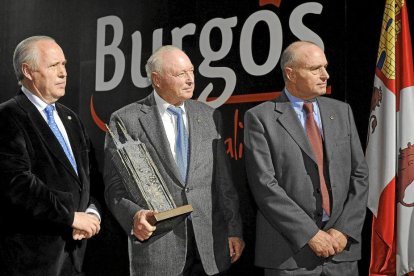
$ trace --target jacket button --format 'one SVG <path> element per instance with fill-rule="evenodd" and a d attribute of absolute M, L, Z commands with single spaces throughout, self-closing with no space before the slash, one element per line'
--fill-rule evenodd
<path fill-rule="evenodd" d="M 316 188 L 316 191 L 319 195 L 320 191 L 321 193 L 320 188 Z"/>
<path fill-rule="evenodd" d="M 185 188 L 185 192 L 188 193 L 190 190 L 190 188 Z"/>
<path fill-rule="evenodd" d="M 318 212 L 317 215 L 318 217 L 322 217 L 322 212 Z"/>

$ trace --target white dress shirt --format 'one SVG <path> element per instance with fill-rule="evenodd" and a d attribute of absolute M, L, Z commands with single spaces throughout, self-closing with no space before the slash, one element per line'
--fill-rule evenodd
<path fill-rule="evenodd" d="M 22 91 L 35 106 L 38 110 L 41 115 L 48 124 L 47 116 L 44 110 L 49 105 L 46 103 L 41 99 L 37 96 L 32 93 L 26 88 L 22 85 Z M 74 156 L 73 153 L 69 139 L 66 131 L 61 119 L 60 118 L 57 110 L 55 104 L 51 104 L 55 107 L 53 114 L 54 116 L 54 119 L 58 127 L 59 131 L 60 131 L 71 154 Z"/>
<path fill-rule="evenodd" d="M 292 95 L 291 95 L 289 91 L 285 88 L 284 90 L 296 113 L 301 124 L 305 131 L 306 133 L 306 113 L 303 108 L 304 100 L 303 100 Z M 319 107 L 317 103 L 317 101 L 313 101 L 313 111 L 314 119 L 320 131 L 323 140 L 324 138 L 322 123 L 322 120 L 321 120 Z M 325 222 L 329 220 L 329 215 L 323 209 L 323 214 L 322 221 Z"/>
<path fill-rule="evenodd" d="M 46 103 L 23 86 L 22 85 L 21 89 L 28 99 L 32 102 L 46 122 L 47 123 L 48 123 L 47 116 L 44 110 L 47 106 L 48 104 Z M 56 109 L 55 104 L 51 104 L 55 107 L 55 112 L 53 112 L 54 118 L 55 121 L 61 133 L 70 152 L 74 158 L 75 163 L 76 162 L 66 130 L 60 118 Z M 97 216 L 99 220 L 101 220 L 100 213 L 95 210 L 96 208 L 94 204 L 92 204 L 86 209 L 85 213 L 93 214 Z"/>
<path fill-rule="evenodd" d="M 164 128 L 169 144 L 174 160 L 176 160 L 176 151 L 175 146 L 176 148 L 177 125 L 177 117 L 166 110 L 171 105 L 159 96 L 155 90 L 154 92 L 154 96 L 160 116 L 162 120 Z M 184 103 L 179 106 L 183 111 L 182 115 L 186 132 L 188 133 L 188 123 L 187 114 L 185 108 Z"/>

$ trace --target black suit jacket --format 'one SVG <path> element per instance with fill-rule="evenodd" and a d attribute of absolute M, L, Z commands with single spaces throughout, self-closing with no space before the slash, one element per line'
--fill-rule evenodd
<path fill-rule="evenodd" d="M 78 175 L 74 171 L 61 146 L 46 122 L 36 108 L 23 93 L 19 92 L 15 97 L 0 105 L 0 246 L 0 259 L 4 262 L 0 267 L 0 275 L 59 275 L 63 273 L 68 276 L 68 270 L 81 271 L 86 242 L 72 240 L 72 226 L 75 211 L 84 212 L 90 203 L 90 162 L 89 158 L 90 144 L 84 128 L 76 114 L 62 104 L 56 103 L 56 108 L 67 132 L 77 165 Z"/>

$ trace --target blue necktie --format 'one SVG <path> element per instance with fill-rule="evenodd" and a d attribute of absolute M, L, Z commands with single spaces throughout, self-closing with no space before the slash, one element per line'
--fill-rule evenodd
<path fill-rule="evenodd" d="M 167 111 L 176 117 L 177 121 L 176 120 L 177 130 L 176 141 L 175 145 L 176 153 L 176 162 L 185 183 L 187 175 L 188 153 L 188 136 L 186 132 L 182 115 L 183 110 L 180 107 L 168 106 Z"/>
<path fill-rule="evenodd" d="M 76 173 L 77 173 L 77 168 L 76 163 L 73 156 L 70 151 L 65 141 L 63 136 L 60 131 L 54 119 L 53 113 L 55 108 L 51 105 L 48 105 L 44 110 L 47 116 L 48 125 L 52 131 L 62 147 L 65 153 Z"/>

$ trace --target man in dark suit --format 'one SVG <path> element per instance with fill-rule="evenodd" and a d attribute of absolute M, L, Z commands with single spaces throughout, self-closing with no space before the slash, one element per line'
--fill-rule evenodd
<path fill-rule="evenodd" d="M 177 206 L 191 204 L 194 210 L 189 218 L 184 220 L 167 233 L 156 235 L 152 235 L 156 228 L 148 223 L 147 218 L 153 214 L 153 210 L 146 210 L 131 199 L 112 163 L 115 147 L 108 135 L 105 144 L 105 195 L 108 206 L 128 235 L 130 266 L 130 275 L 212 275 L 224 271 L 240 257 L 244 246 L 237 194 L 233 184 L 221 134 L 221 120 L 220 113 L 205 104 L 191 99 L 194 88 L 194 67 L 186 54 L 178 48 L 171 46 L 163 46 L 149 58 L 146 67 L 148 76 L 151 80 L 155 91 L 143 100 L 130 104 L 111 115 L 110 130 L 118 136 L 116 123 L 122 121 L 129 135 L 145 144 L 148 151 L 161 174 Z M 188 147 L 185 154 L 176 144 L 179 133 L 185 134 Z M 182 113 L 182 121 L 172 113 L 171 108 L 179 108 Z"/>
<path fill-rule="evenodd" d="M 66 60 L 62 50 L 52 38 L 44 36 L 34 36 L 21 41 L 16 48 L 13 58 L 15 72 L 21 88 L 16 96 L 0 105 L 0 229 L 0 275 L 81 275 L 86 240 L 100 231 L 100 216 L 96 207 L 90 200 L 90 162 L 89 158 L 90 146 L 85 130 L 77 115 L 69 109 L 57 102 L 60 97 L 64 96 L 67 76 L 65 65 Z"/>
<path fill-rule="evenodd" d="M 280 97 L 252 108 L 245 114 L 245 125 L 246 167 L 250 187 L 258 206 L 257 221 L 256 253 L 255 260 L 256 265 L 264 267 L 266 276 L 285 275 L 358 275 L 357 261 L 361 256 L 361 234 L 366 208 L 368 171 L 350 107 L 344 103 L 321 96 L 325 94 L 329 76 L 327 72 L 327 61 L 322 49 L 313 43 L 300 41 L 292 44 L 282 54 L 281 65 L 285 82 L 285 88 Z"/>

